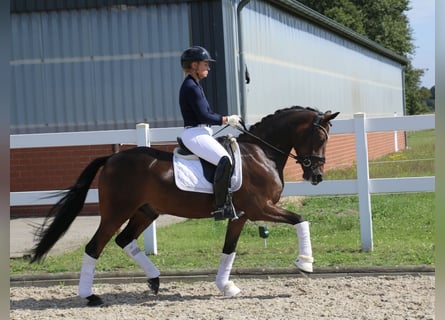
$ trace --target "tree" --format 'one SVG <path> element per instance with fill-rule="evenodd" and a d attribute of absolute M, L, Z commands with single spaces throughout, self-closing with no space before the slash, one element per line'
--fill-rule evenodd
<path fill-rule="evenodd" d="M 430 110 L 434 112 L 435 110 L 435 86 L 431 87 L 432 88 L 428 90 L 428 89 L 424 87 L 421 88 L 423 92 L 425 89 L 425 95 L 429 93 L 429 97 L 428 95 L 425 100 L 426 102 L 426 104 Z"/>
<path fill-rule="evenodd" d="M 328 17 L 353 30 L 362 34 L 365 34 L 365 29 L 363 24 L 364 18 L 363 12 L 356 6 L 352 0 L 308 0 L 304 1 L 299 1 L 314 10 Z"/>
<path fill-rule="evenodd" d="M 415 52 L 412 35 L 412 30 L 405 12 L 410 10 L 409 4 L 409 0 L 375 0 L 371 1 L 367 0 L 301 0 L 300 2 L 328 17 L 363 35 L 388 49 L 389 49 L 400 55 L 405 57 L 410 61 L 405 69 L 405 74 L 406 112 L 410 115 L 422 113 L 429 109 L 425 107 L 422 98 L 422 94 L 420 91 L 420 77 L 424 74 L 424 69 L 414 69 L 411 63 L 412 57 Z"/>

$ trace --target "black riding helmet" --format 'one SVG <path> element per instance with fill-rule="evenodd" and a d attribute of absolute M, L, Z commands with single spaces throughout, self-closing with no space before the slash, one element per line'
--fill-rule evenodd
<path fill-rule="evenodd" d="M 181 56 L 181 66 L 184 68 L 188 68 L 192 62 L 199 61 L 210 61 L 214 62 L 217 60 L 212 59 L 208 51 L 204 48 L 200 46 L 192 46 L 184 51 Z"/>

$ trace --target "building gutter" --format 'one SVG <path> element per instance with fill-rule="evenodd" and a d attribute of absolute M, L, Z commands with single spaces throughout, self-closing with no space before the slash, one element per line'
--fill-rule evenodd
<path fill-rule="evenodd" d="M 238 75 L 240 98 L 240 104 L 239 111 L 242 118 L 246 120 L 246 100 L 247 102 L 246 93 L 246 88 L 244 78 L 246 70 L 245 65 L 244 49 L 243 45 L 242 28 L 242 23 L 241 12 L 244 7 L 251 1 L 249 0 L 241 0 L 237 6 L 237 13 L 238 39 L 239 61 L 239 77 Z"/>

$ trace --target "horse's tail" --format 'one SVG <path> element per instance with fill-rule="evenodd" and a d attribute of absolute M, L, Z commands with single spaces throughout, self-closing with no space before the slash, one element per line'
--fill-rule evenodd
<path fill-rule="evenodd" d="M 38 244 L 31 250 L 31 263 L 42 260 L 58 240 L 63 236 L 82 209 L 89 189 L 98 171 L 107 161 L 112 155 L 101 157 L 94 160 L 83 170 L 75 184 L 66 190 L 64 196 L 51 208 L 43 224 L 38 229 L 35 234 L 38 240 Z M 50 224 L 48 225 L 49 219 L 53 217 Z"/>

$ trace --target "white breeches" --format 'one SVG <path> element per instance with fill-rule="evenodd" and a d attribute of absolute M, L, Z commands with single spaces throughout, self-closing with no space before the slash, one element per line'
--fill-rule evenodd
<path fill-rule="evenodd" d="M 227 156 L 232 161 L 228 153 L 216 139 L 212 137 L 213 131 L 211 127 L 193 127 L 191 128 L 185 128 L 181 135 L 181 138 L 185 146 L 196 155 L 201 158 L 217 166 L 219 161 L 223 156 Z"/>

